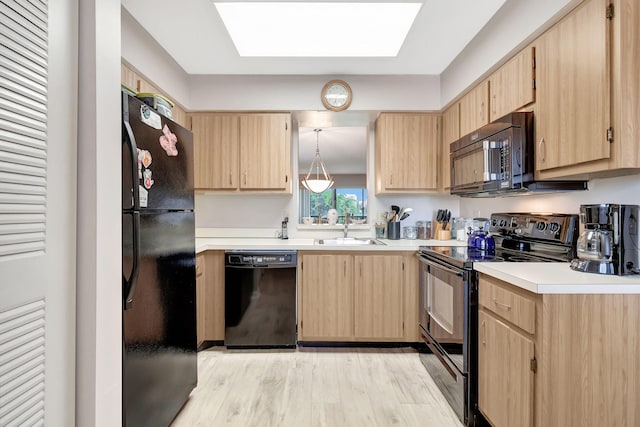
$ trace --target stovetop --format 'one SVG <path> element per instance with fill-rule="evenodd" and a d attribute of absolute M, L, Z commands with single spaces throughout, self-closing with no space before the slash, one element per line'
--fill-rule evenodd
<path fill-rule="evenodd" d="M 446 263 L 450 263 L 461 268 L 472 268 L 474 262 L 568 262 L 574 257 L 577 238 L 578 216 L 570 214 L 495 213 L 491 215 L 489 232 L 495 239 L 495 251 L 484 251 L 468 247 L 434 246 L 419 246 L 420 253 L 434 257 Z"/>

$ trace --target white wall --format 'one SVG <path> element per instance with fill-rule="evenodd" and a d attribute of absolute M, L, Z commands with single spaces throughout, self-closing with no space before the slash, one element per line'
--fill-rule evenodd
<path fill-rule="evenodd" d="M 460 198 L 460 211 L 462 216 L 469 217 L 486 217 L 493 212 L 546 212 L 569 213 L 579 213 L 580 204 L 608 203 L 635 204 L 640 205 L 640 174 L 628 176 L 593 180 L 589 181 L 589 190 L 585 191 L 529 196 L 521 196 L 486 199 L 476 199 Z"/>
<path fill-rule="evenodd" d="M 319 75 L 311 76 L 289 75 L 267 76 L 263 75 L 251 76 L 200 76 L 190 77 L 191 94 L 189 107 L 193 110 L 325 110 L 321 102 L 320 92 L 327 81 L 337 78 L 343 79 L 351 86 L 353 97 L 349 111 L 382 110 L 386 111 L 403 110 L 440 110 L 440 82 L 438 76 L 358 76 L 354 75 L 344 76 L 339 75 L 331 76 Z"/>
<path fill-rule="evenodd" d="M 137 22 L 125 9 L 121 7 L 121 24 L 122 28 L 121 35 L 121 57 L 140 72 L 155 85 L 168 93 L 174 99 L 185 107 L 189 105 L 189 92 L 188 75 L 175 61 Z M 167 23 L 167 31 L 171 31 L 171 25 Z"/>
<path fill-rule="evenodd" d="M 79 73 L 78 158 L 77 289 L 76 311 L 77 315 L 76 418 L 75 426 L 117 426 L 121 424 L 121 366 L 122 354 L 121 325 L 122 307 L 121 284 L 121 176 L 120 171 L 121 155 L 121 103 L 118 89 L 120 81 L 120 2 L 116 0 L 80 0 L 79 5 Z"/>

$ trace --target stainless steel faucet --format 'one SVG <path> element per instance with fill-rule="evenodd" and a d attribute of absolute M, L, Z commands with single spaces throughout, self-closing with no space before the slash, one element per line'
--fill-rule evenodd
<path fill-rule="evenodd" d="M 348 228 L 351 221 L 351 214 L 349 213 L 345 213 L 344 226 L 344 238 L 347 238 L 348 236 Z"/>

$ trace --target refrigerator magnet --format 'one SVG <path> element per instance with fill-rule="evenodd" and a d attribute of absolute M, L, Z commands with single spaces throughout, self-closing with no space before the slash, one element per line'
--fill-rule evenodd
<path fill-rule="evenodd" d="M 143 186 L 139 186 L 139 204 L 141 208 L 146 208 L 148 204 L 148 192 Z"/>
<path fill-rule="evenodd" d="M 144 167 L 145 168 L 149 168 L 152 162 L 152 158 L 151 153 L 147 150 L 140 150 L 139 157 L 141 163 Z"/>
<path fill-rule="evenodd" d="M 140 108 L 140 113 L 141 121 L 147 125 L 155 129 L 162 129 L 162 124 L 161 120 L 160 115 L 151 110 L 150 107 L 143 103 Z"/>
<path fill-rule="evenodd" d="M 164 150 L 168 156 L 178 156 L 178 151 L 176 147 L 177 141 L 178 143 L 177 136 L 173 133 L 172 133 L 166 124 L 165 124 L 162 130 L 163 134 L 160 136 L 159 141 L 161 146 Z"/>
<path fill-rule="evenodd" d="M 145 169 L 143 172 L 143 183 L 144 187 L 148 190 L 151 188 L 154 183 L 154 181 L 152 178 L 152 171 L 149 169 Z"/>

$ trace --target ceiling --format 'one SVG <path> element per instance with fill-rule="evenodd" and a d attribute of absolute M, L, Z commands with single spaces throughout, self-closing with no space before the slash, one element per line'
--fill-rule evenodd
<path fill-rule="evenodd" d="M 221 20 L 212 0 L 122 0 L 122 5 L 188 74 L 251 75 L 435 75 L 441 74 L 454 59 L 502 6 L 507 0 L 396 0 L 423 4 L 397 56 L 380 58 L 364 57 L 334 57 L 330 58 L 306 57 L 299 58 L 281 57 L 240 57 Z M 349 36 L 349 27 L 336 28 L 327 22 L 326 32 L 340 31 Z M 391 0 L 366 0 L 370 2 L 388 2 Z M 317 2 L 330 2 L 330 0 L 313 0 Z M 297 0 L 278 0 L 293 2 Z"/>

